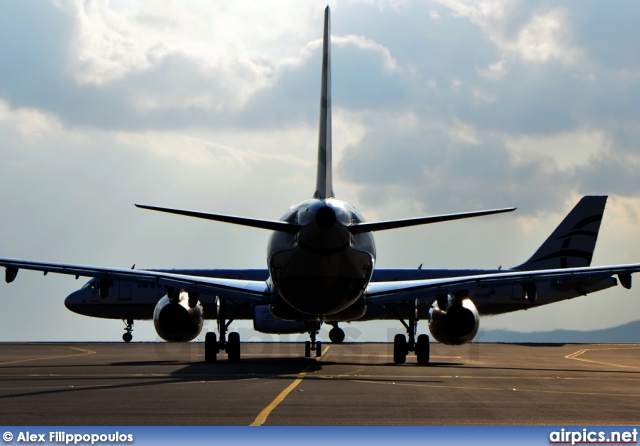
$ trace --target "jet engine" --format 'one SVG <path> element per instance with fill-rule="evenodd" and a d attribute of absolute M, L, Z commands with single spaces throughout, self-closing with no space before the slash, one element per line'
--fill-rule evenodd
<path fill-rule="evenodd" d="M 472 341 L 479 329 L 479 314 L 473 302 L 466 296 L 445 296 L 436 300 L 430 310 L 429 327 L 431 333 L 434 338 L 442 344 L 453 345 L 461 345 Z"/>
<path fill-rule="evenodd" d="M 155 307 L 153 317 L 155 329 L 160 337 L 169 342 L 187 342 L 193 340 L 200 334 L 203 324 L 203 308 L 199 301 L 182 290 L 169 290 L 168 295 L 161 298 Z"/>

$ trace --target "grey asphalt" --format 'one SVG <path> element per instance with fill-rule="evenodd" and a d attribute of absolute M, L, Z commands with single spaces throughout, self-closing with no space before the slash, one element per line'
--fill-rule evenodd
<path fill-rule="evenodd" d="M 223 356 L 214 364 L 203 363 L 203 344 L 107 343 L 2 343 L 0 349 L 0 424 L 8 425 L 439 425 L 640 425 L 640 344 L 473 344 L 457 347 L 432 344 L 432 365 L 419 367 L 412 356 L 402 366 L 392 365 L 392 346 L 388 344 L 325 344 L 320 358 L 303 358 L 303 344 L 277 343 L 242 343 L 242 361 L 236 364 L 228 363 Z"/>

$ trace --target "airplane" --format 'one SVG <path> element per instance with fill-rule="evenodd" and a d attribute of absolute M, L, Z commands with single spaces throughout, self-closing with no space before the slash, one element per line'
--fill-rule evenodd
<path fill-rule="evenodd" d="M 418 321 L 427 320 L 431 336 L 441 343 L 455 345 L 470 343 L 478 332 L 480 315 L 495 314 L 530 308 L 584 295 L 621 284 L 624 288 L 631 289 L 631 275 L 640 270 L 640 264 L 590 267 L 607 196 L 584 196 L 530 259 L 517 267 L 506 270 L 375 269 L 376 252 L 373 232 L 511 212 L 516 208 L 506 208 L 395 220 L 368 222 L 349 204 L 336 198 L 333 189 L 332 164 L 330 10 L 327 6 L 324 16 L 320 111 L 316 186 L 312 198 L 291 207 L 280 220 L 267 220 L 137 204 L 138 208 L 268 230 L 272 232 L 267 245 L 267 269 L 201 270 L 171 269 L 124 269 L 1 258 L 0 266 L 5 268 L 5 282 L 12 283 L 21 269 L 91 278 L 83 288 L 65 298 L 67 309 L 83 315 L 125 320 L 124 342 L 131 342 L 134 320 L 152 319 L 158 335 L 168 342 L 188 342 L 200 336 L 205 318 L 217 320 L 217 330 L 205 334 L 204 357 L 206 362 L 216 362 L 220 352 L 225 350 L 229 362 L 239 362 L 241 355 L 240 335 L 236 332 L 226 333 L 235 319 L 251 319 L 257 331 L 274 334 L 309 333 L 309 341 L 305 342 L 305 357 L 322 354 L 322 342 L 316 338 L 322 323 L 332 326 L 329 335 L 331 342 L 342 343 L 346 337 L 339 323 L 376 320 L 398 320 L 408 333 L 394 336 L 393 363 L 404 364 L 409 353 L 414 352 L 418 364 L 430 364 L 430 336 L 418 333 Z"/>

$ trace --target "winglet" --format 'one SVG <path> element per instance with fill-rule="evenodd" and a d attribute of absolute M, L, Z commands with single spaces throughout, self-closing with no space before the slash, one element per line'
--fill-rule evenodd
<path fill-rule="evenodd" d="M 332 182 L 332 137 L 331 114 L 331 69 L 330 38 L 331 34 L 330 27 L 330 9 L 328 5 L 325 10 L 323 45 L 321 92 L 318 147 L 317 180 L 316 190 L 314 194 L 314 198 L 324 199 L 334 197 Z"/>

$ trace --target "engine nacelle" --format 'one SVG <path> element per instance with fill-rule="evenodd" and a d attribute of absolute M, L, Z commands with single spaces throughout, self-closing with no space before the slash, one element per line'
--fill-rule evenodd
<path fill-rule="evenodd" d="M 255 330 L 263 333 L 276 334 L 283 334 L 304 333 L 308 331 L 307 325 L 303 322 L 288 320 L 277 319 L 270 311 L 268 305 L 264 305 L 262 306 L 256 306 L 254 310 L 254 319 L 253 326 Z"/>
<path fill-rule="evenodd" d="M 432 335 L 439 343 L 450 345 L 459 345 L 471 342 L 478 332 L 479 326 L 479 314 L 474 304 L 469 298 L 457 299 L 449 297 L 440 301 L 440 305 L 436 301 L 430 310 L 429 328 Z M 445 306 L 443 301 L 446 301 L 446 307 L 443 311 L 439 305 Z"/>
<path fill-rule="evenodd" d="M 191 300 L 192 308 L 190 305 L 188 292 L 180 291 L 172 300 L 167 296 L 163 297 L 157 304 L 154 310 L 153 318 L 156 331 L 161 338 L 169 342 L 187 342 L 193 340 L 200 334 L 203 324 L 203 311 L 202 306 L 199 301 Z"/>

